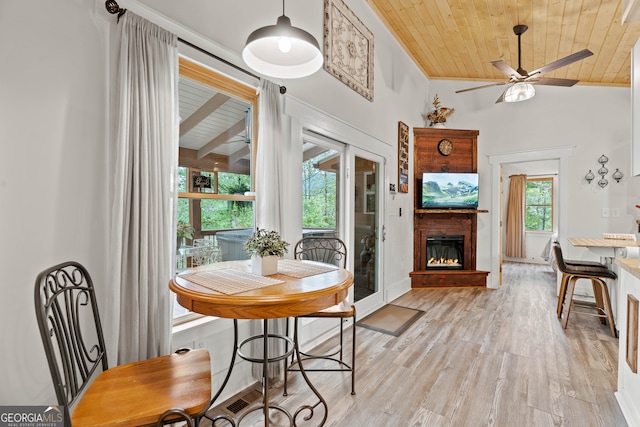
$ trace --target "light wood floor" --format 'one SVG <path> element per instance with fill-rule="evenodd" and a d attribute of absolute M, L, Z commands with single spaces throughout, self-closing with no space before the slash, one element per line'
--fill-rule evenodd
<path fill-rule="evenodd" d="M 309 373 L 312 381 L 329 402 L 329 412 L 326 425 L 334 427 L 447 426 L 627 426 L 613 394 L 616 389 L 618 342 L 596 318 L 572 314 L 567 330 L 561 328 L 556 316 L 555 275 L 549 266 L 528 264 L 504 264 L 504 285 L 498 290 L 476 289 L 416 289 L 395 300 L 394 304 L 425 310 L 425 314 L 398 338 L 359 327 L 357 331 L 356 396 L 350 395 L 348 373 Z M 294 374 L 289 397 L 283 398 L 274 388 L 271 399 L 287 407 L 298 405 L 309 392 L 298 374 Z"/>

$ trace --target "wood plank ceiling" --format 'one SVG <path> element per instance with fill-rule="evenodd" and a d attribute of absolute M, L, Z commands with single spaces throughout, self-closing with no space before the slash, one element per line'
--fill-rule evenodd
<path fill-rule="evenodd" d="M 247 116 L 251 108 L 248 103 L 215 91 L 212 87 L 181 77 L 179 81 L 179 112 L 181 120 L 180 125 L 180 147 L 196 151 L 196 159 L 201 159 L 211 153 L 221 156 L 226 160 L 225 172 L 234 170 L 234 163 L 244 159 L 248 161 L 250 150 L 249 144 L 251 135 L 247 135 Z"/>
<path fill-rule="evenodd" d="M 489 63 L 501 59 L 516 69 L 518 65 L 518 43 L 512 27 L 523 23 L 530 28 L 522 35 L 522 68 L 532 70 L 586 48 L 592 51 L 595 55 L 545 75 L 549 77 L 579 79 L 581 84 L 612 86 L 630 86 L 630 52 L 640 34 L 640 23 L 622 24 L 623 0 L 367 0 L 368 3 L 426 75 L 431 79 L 440 79 L 486 81 L 505 81 L 505 76 Z"/>

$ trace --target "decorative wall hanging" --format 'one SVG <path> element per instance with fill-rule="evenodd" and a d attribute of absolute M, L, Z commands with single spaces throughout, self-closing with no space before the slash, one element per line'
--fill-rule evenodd
<path fill-rule="evenodd" d="M 608 180 L 604 177 L 610 172 L 606 166 L 609 160 L 609 158 L 603 154 L 603 155 L 599 157 L 597 161 L 601 165 L 596 174 L 600 175 L 600 179 L 596 182 L 602 189 L 608 185 Z M 612 177 L 618 184 L 624 175 L 617 167 L 616 170 L 612 175 Z M 590 169 L 584 178 L 589 184 L 596 178 L 594 174 L 591 169 Z"/>
<path fill-rule="evenodd" d="M 324 0 L 324 69 L 370 101 L 373 101 L 373 72 L 374 38 L 371 32 L 346 5 L 342 0 Z"/>
<path fill-rule="evenodd" d="M 427 113 L 422 115 L 425 121 L 430 127 L 441 128 L 445 128 L 447 119 L 452 115 L 455 110 L 454 108 L 444 107 L 441 106 L 439 98 L 437 94 L 436 94 L 432 103 L 433 109 Z"/>
<path fill-rule="evenodd" d="M 399 120 L 398 125 L 398 191 L 401 193 L 408 193 L 409 161 L 408 163 L 409 151 L 409 126 Z"/>

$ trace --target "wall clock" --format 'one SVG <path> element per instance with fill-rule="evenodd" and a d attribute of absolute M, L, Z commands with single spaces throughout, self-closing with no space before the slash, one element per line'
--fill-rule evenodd
<path fill-rule="evenodd" d="M 446 156 L 450 155 L 453 151 L 453 144 L 450 140 L 446 139 L 442 139 L 438 144 L 438 150 L 440 154 Z"/>

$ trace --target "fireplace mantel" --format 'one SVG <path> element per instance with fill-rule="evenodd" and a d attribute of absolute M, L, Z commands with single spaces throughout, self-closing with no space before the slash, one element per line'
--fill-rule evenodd
<path fill-rule="evenodd" d="M 488 210 L 468 209 L 415 209 L 415 214 L 431 214 L 440 213 L 463 214 L 469 214 L 484 213 L 488 213 Z"/>
<path fill-rule="evenodd" d="M 477 214 L 489 212 L 481 209 L 423 209 L 415 208 L 414 213 L 414 270 L 410 274 L 413 288 L 426 287 L 471 286 L 486 287 L 487 271 L 476 271 L 476 246 Z M 477 130 L 464 130 L 421 128 L 414 128 L 414 184 L 415 191 L 414 206 L 419 206 L 423 172 L 477 172 Z M 426 252 L 426 237 L 433 235 L 464 235 L 464 269 L 441 270 L 429 269 L 427 265 Z M 448 155 L 441 154 L 438 150 L 439 141 L 446 139 L 453 143 L 453 152 Z"/>

